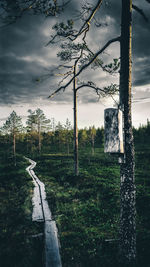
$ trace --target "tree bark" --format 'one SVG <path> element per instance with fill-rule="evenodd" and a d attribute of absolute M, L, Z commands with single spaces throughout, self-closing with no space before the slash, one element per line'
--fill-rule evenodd
<path fill-rule="evenodd" d="M 13 148 L 14 162 L 15 167 L 16 165 L 16 135 L 14 132 L 13 137 Z"/>
<path fill-rule="evenodd" d="M 94 152 L 95 145 L 95 141 L 93 136 L 92 138 L 92 154 L 94 157 L 95 150 Z"/>
<path fill-rule="evenodd" d="M 77 78 L 74 78 L 73 82 L 73 93 L 74 109 L 74 167 L 75 175 L 79 176 L 78 175 L 79 173 L 78 166 L 78 135 L 77 120 L 77 96 L 76 83 L 76 79 Z M 76 74 L 76 63 L 74 66 L 74 76 L 75 77 Z"/>
<path fill-rule="evenodd" d="M 69 151 L 70 153 L 69 146 L 69 140 L 67 140 L 67 154 L 69 157 Z"/>
<path fill-rule="evenodd" d="M 134 152 L 133 136 L 132 129 L 131 104 L 131 81 L 132 61 L 131 63 L 132 49 L 131 45 L 132 37 L 132 0 L 122 0 L 122 10 L 121 33 L 121 59 L 120 82 L 120 106 L 123 111 L 124 119 L 124 157 L 122 157 L 122 161 L 120 169 L 121 184 L 120 185 L 120 203 L 121 207 L 120 218 L 120 246 L 121 262 L 123 266 L 134 266 L 136 259 L 136 226 L 135 193 L 134 169 L 135 165 Z"/>
<path fill-rule="evenodd" d="M 41 152 L 41 128 L 40 130 L 41 126 L 40 128 L 40 123 L 38 123 L 38 143 L 39 155 Z"/>

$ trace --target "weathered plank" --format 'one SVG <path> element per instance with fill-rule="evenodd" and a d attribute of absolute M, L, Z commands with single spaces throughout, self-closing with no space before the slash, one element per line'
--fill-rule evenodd
<path fill-rule="evenodd" d="M 31 165 L 28 167 L 26 169 L 29 174 L 32 178 L 34 186 L 34 188 L 32 200 L 33 209 L 32 216 L 32 221 L 43 222 L 44 220 L 42 208 L 41 196 L 40 195 L 39 187 L 34 178 L 34 173 L 32 169 L 32 168 L 36 166 L 35 165 L 34 162 L 30 160 Z"/>
<path fill-rule="evenodd" d="M 57 229 L 55 221 L 45 221 L 45 253 L 46 263 L 46 267 L 61 267 L 61 260 L 59 252 L 59 244 L 57 234 Z"/>
<path fill-rule="evenodd" d="M 59 246 L 56 223 L 53 219 L 52 221 L 52 215 L 48 205 L 48 203 L 46 199 L 45 185 L 38 178 L 35 174 L 33 170 L 37 163 L 30 159 L 26 158 L 32 164 L 26 169 L 32 178 L 35 186 L 34 191 L 34 195 L 32 199 L 33 205 L 33 209 L 32 220 L 35 221 L 44 221 L 44 226 L 45 246 L 45 267 L 60 267 L 62 266 L 61 261 L 61 259 L 59 251 Z"/>

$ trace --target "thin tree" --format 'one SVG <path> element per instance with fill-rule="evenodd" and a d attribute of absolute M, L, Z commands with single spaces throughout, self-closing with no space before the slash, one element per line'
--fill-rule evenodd
<path fill-rule="evenodd" d="M 80 138 L 79 138 L 81 146 L 85 148 L 86 142 L 87 144 L 88 138 L 87 129 L 85 128 L 83 129 L 81 129 L 79 133 L 80 133 Z"/>
<path fill-rule="evenodd" d="M 45 114 L 44 113 L 41 109 L 37 108 L 39 109 L 36 109 L 35 114 L 35 122 L 37 126 L 38 138 L 38 145 L 39 153 L 41 153 L 41 132 L 48 130 L 51 126 L 50 124 L 50 120 L 46 118 Z"/>
<path fill-rule="evenodd" d="M 95 55 L 92 51 L 88 46 L 86 41 L 86 37 L 89 30 L 90 24 L 93 17 L 101 5 L 102 1 L 98 1 L 91 11 L 91 13 L 88 17 L 85 22 L 82 26 L 78 31 L 73 27 L 74 23 L 72 20 L 68 20 L 66 24 L 62 22 L 63 23 L 57 23 L 53 26 L 53 30 L 55 30 L 55 34 L 51 36 L 51 39 L 48 44 L 55 44 L 59 41 L 62 50 L 58 53 L 58 57 L 63 61 L 67 62 L 67 64 L 62 64 L 58 66 L 59 70 L 63 68 L 68 70 L 64 73 L 57 73 L 57 76 L 63 76 L 63 78 L 59 84 L 60 84 L 69 77 L 72 77 L 70 81 L 64 86 L 60 86 L 55 92 L 50 95 L 50 98 L 60 91 L 63 90 L 72 83 L 73 85 L 73 107 L 74 113 L 73 111 L 74 125 L 74 167 L 75 175 L 79 175 L 78 164 L 79 166 L 78 153 L 78 138 L 77 115 L 77 95 L 78 91 L 84 87 L 88 87 L 95 91 L 99 97 L 104 97 L 108 96 L 115 94 L 118 90 L 117 85 L 112 85 L 107 87 L 101 88 L 97 86 L 94 82 L 90 81 L 82 82 L 77 79 L 78 74 L 82 68 L 82 65 L 84 68 L 85 63 L 90 61 L 93 56 Z M 119 63 L 117 59 L 114 60 L 112 64 L 104 65 L 103 61 L 97 57 L 91 62 L 91 66 L 101 68 L 102 70 L 110 73 L 114 73 L 118 69 Z M 77 43 L 77 38 L 83 40 L 79 43 Z"/>
<path fill-rule="evenodd" d="M 120 81 L 120 107 L 123 111 L 124 123 L 124 154 L 121 160 L 120 173 L 121 180 L 120 187 L 120 245 L 121 261 L 124 266 L 128 266 L 128 264 L 135 265 L 136 257 L 136 222 L 135 197 L 136 189 L 135 191 L 134 170 L 135 164 L 134 153 L 134 149 L 132 127 L 131 105 L 132 75 L 131 76 L 132 68 L 132 62 L 131 64 L 132 56 L 132 0 L 122 0 L 122 5 L 121 28 L 121 37 L 120 48 L 121 58 Z"/>
<path fill-rule="evenodd" d="M 58 122 L 55 129 L 55 141 L 58 141 L 59 152 L 61 149 L 61 143 L 62 145 L 65 141 L 65 138 L 64 133 L 65 135 L 64 130 L 64 128 L 60 121 L 58 121 Z"/>
<path fill-rule="evenodd" d="M 16 166 L 16 138 L 17 134 L 23 130 L 22 120 L 20 116 L 17 115 L 15 111 L 13 111 L 8 118 L 4 124 L 2 128 L 3 131 L 11 135 L 11 136 L 13 140 L 13 149 L 14 163 Z"/>
<path fill-rule="evenodd" d="M 76 78 L 75 79 L 77 65 L 77 61 L 76 61 L 74 66 L 73 75 L 74 73 L 73 88 L 73 105 L 74 121 L 74 167 L 75 175 L 77 175 L 78 177 L 79 171 L 79 164 L 78 147 L 78 132 L 77 115 L 77 93 Z"/>
<path fill-rule="evenodd" d="M 92 148 L 92 154 L 93 156 L 95 151 L 94 150 L 95 146 L 95 142 L 96 132 L 95 126 L 93 126 L 89 128 L 89 136 Z"/>
<path fill-rule="evenodd" d="M 47 119 L 42 110 L 38 108 L 34 111 L 30 110 L 28 110 L 29 114 L 28 117 L 27 122 L 26 122 L 28 126 L 27 127 L 29 132 L 30 130 L 31 134 L 35 131 L 38 135 L 38 150 L 40 154 L 41 152 L 41 144 L 42 138 L 41 134 L 42 132 L 47 130 L 51 128 L 50 121 L 51 120 Z"/>
<path fill-rule="evenodd" d="M 69 155 L 70 151 L 70 150 L 69 146 L 72 139 L 72 128 L 71 123 L 67 117 L 66 121 L 65 126 L 64 124 L 66 134 L 65 132 L 66 139 L 67 149 L 67 155 Z"/>
<path fill-rule="evenodd" d="M 26 123 L 27 125 L 27 149 L 28 147 L 28 143 L 30 143 L 30 147 L 32 153 L 34 149 L 35 131 L 36 133 L 35 124 L 35 117 L 34 112 L 36 111 L 32 111 L 30 108 L 28 111 L 29 115 L 28 115 Z"/>
<path fill-rule="evenodd" d="M 134 145 L 133 139 L 132 120 L 131 98 L 132 86 L 132 8 L 138 12 L 144 19 L 147 23 L 148 20 L 144 13 L 140 8 L 133 4 L 132 5 L 132 0 L 122 0 L 121 30 L 120 51 L 121 58 L 120 81 L 120 108 L 123 112 L 124 123 L 123 127 L 124 131 L 124 154 L 121 158 L 120 175 L 121 180 L 120 187 L 120 207 L 121 205 L 120 214 L 120 243 L 121 263 L 124 266 L 134 266 L 136 263 L 136 210 L 135 206 L 136 202 L 135 199 L 136 195 L 135 180 L 135 168 Z"/>

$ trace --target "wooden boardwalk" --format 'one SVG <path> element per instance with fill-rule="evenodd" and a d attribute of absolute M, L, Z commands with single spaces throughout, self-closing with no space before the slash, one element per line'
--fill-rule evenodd
<path fill-rule="evenodd" d="M 32 200 L 33 204 L 33 208 L 32 219 L 34 221 L 40 222 L 44 222 L 44 227 L 45 247 L 45 267 L 62 267 L 60 254 L 59 249 L 59 245 L 57 229 L 56 224 L 54 220 L 52 220 L 52 215 L 47 202 L 46 197 L 45 186 L 38 178 L 35 174 L 33 170 L 36 165 L 36 162 L 28 158 L 26 158 L 31 164 L 30 166 L 26 168 L 27 171 L 32 178 L 35 187 L 34 188 L 34 192 Z"/>

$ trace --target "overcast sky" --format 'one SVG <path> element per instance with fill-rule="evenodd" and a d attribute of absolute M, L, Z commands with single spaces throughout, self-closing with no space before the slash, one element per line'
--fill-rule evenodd
<path fill-rule="evenodd" d="M 57 57 L 57 52 L 59 51 L 59 47 L 55 45 L 46 46 L 52 33 L 52 26 L 58 21 L 77 18 L 77 11 L 82 1 L 73 0 L 66 8 L 64 13 L 54 18 L 50 17 L 46 19 L 40 15 L 32 15 L 26 12 L 16 23 L 0 28 L 1 39 L 0 44 L 0 123 L 2 124 L 9 114 L 14 110 L 25 119 L 29 108 L 34 109 L 38 107 L 43 109 L 48 118 L 54 117 L 57 121 L 65 122 L 67 117 L 72 121 L 73 116 L 72 101 L 72 89 L 70 85 L 65 91 L 56 96 L 51 100 L 46 99 L 54 90 L 58 88 L 58 79 L 52 77 L 53 69 L 61 63 Z M 146 23 L 142 17 L 137 13 L 133 11 L 133 76 L 132 80 L 133 88 L 133 125 L 137 127 L 140 124 L 146 123 L 147 117 L 150 121 L 150 69 L 149 65 L 150 55 L 150 22 Z M 89 47 L 95 52 L 99 49 L 110 39 L 120 35 L 121 0 L 107 1 L 107 5 L 103 4 L 102 8 L 97 12 L 97 18 L 103 27 L 96 28 L 93 24 L 88 34 L 88 39 Z M 97 127 L 103 125 L 103 112 L 105 108 L 112 107 L 114 104 L 112 99 L 98 99 L 95 93 L 87 88 L 83 88 L 78 94 L 79 111 L 78 112 L 78 123 L 79 127 L 94 125 Z M 82 80 L 92 80 L 100 87 L 106 86 L 112 83 L 118 83 L 119 75 L 109 75 L 99 69 L 94 71 L 90 68 L 82 74 Z M 109 47 L 101 57 L 106 63 L 110 62 L 112 58 L 118 58 L 120 54 L 118 42 Z M 143 9 L 148 18 L 150 13 L 150 5 L 144 0 L 136 0 L 136 5 Z M 81 22 L 80 20 L 75 20 L 75 26 L 78 27 Z"/>

